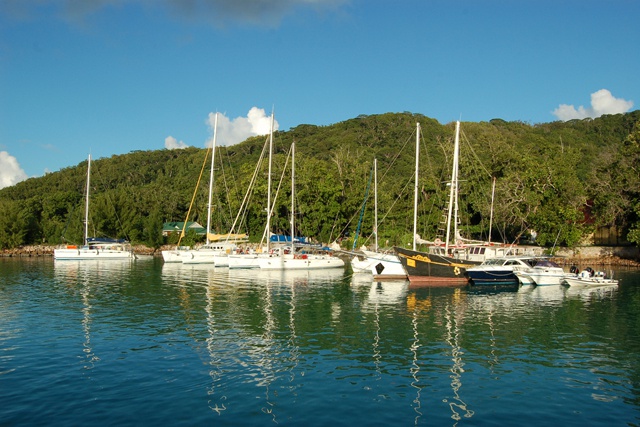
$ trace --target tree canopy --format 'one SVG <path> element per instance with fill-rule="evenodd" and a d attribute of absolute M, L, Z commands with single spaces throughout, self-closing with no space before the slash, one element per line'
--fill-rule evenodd
<path fill-rule="evenodd" d="M 483 123 L 461 123 L 459 226 L 467 237 L 511 242 L 535 229 L 539 243 L 575 246 L 599 226 L 616 225 L 630 243 L 640 244 L 640 111 L 591 119 L 535 124 L 496 119 Z M 455 123 L 443 124 L 417 113 L 388 113 L 358 117 L 328 126 L 301 125 L 274 134 L 273 195 L 278 191 L 272 221 L 272 233 L 290 233 L 290 165 L 285 162 L 292 142 L 296 142 L 296 233 L 326 243 L 339 240 L 347 247 L 354 238 L 375 158 L 378 164 L 377 192 L 380 246 L 407 245 L 412 239 L 416 149 L 416 123 L 420 123 L 418 196 L 418 233 L 425 238 L 435 238 L 442 228 L 442 213 L 448 201 Z M 161 235 L 162 222 L 188 220 L 206 224 L 208 193 L 208 172 L 211 156 L 206 149 L 190 148 L 179 150 L 136 151 L 92 161 L 90 234 L 121 238 L 155 247 L 167 242 Z M 9 248 L 27 244 L 82 242 L 86 162 L 0 190 L 0 248 Z M 267 163 L 263 156 L 266 137 L 260 135 L 233 146 L 216 148 L 212 226 L 215 233 L 228 233 L 236 221 L 235 232 L 248 233 L 252 241 L 260 241 L 266 221 Z M 373 193 L 370 189 L 360 229 L 359 245 L 373 234 Z M 492 204 L 492 183 L 495 178 L 495 195 Z"/>

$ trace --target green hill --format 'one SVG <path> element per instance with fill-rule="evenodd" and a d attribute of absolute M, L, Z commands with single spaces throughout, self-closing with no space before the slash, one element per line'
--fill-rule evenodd
<path fill-rule="evenodd" d="M 539 243 L 573 246 L 600 226 L 616 226 L 630 243 L 640 243 L 640 110 L 628 114 L 608 115 L 600 118 L 533 125 L 496 119 L 483 123 L 461 123 L 460 172 L 460 225 L 466 235 L 486 239 L 490 227 L 492 178 L 496 179 L 492 226 L 492 240 L 512 241 L 535 229 Z M 412 238 L 416 124 L 421 124 L 418 233 L 428 239 L 436 236 L 448 195 L 447 181 L 450 177 L 455 123 L 442 124 L 423 115 L 408 113 L 389 113 L 370 116 L 362 116 L 328 126 L 301 125 L 274 135 L 273 188 L 279 190 L 272 224 L 274 232 L 289 233 L 290 170 L 282 171 L 292 142 L 296 142 L 296 226 L 301 234 L 324 243 L 353 238 L 370 178 L 374 157 L 378 162 L 378 205 L 381 245 L 407 244 Z M 162 222 L 190 220 L 206 224 L 209 163 L 205 164 L 206 149 L 189 148 L 182 150 L 137 151 L 92 161 L 91 234 L 123 238 L 156 247 L 165 242 L 161 236 Z M 58 244 L 63 240 L 79 243 L 82 239 L 83 198 L 87 164 L 83 163 L 0 190 L 0 249 L 27 244 Z M 230 147 L 219 147 L 216 153 L 215 188 L 213 223 L 214 232 L 226 233 L 232 228 L 255 170 L 255 184 L 234 232 L 248 232 L 253 242 L 261 239 L 266 218 L 267 160 L 256 170 L 265 143 L 265 137 L 255 137 Z M 373 186 L 359 233 L 363 240 L 373 232 Z M 202 177 L 191 203 L 202 170 Z"/>

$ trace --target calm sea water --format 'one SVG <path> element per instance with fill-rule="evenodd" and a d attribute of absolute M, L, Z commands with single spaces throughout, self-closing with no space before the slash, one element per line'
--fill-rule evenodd
<path fill-rule="evenodd" d="M 561 286 L 478 292 L 477 288 L 438 289 L 412 288 L 405 281 L 381 282 L 343 270 L 283 274 L 164 264 L 158 258 L 128 262 L 56 262 L 47 258 L 0 259 L 0 426 L 31 425 L 294 425 L 341 426 L 378 425 L 483 426 L 532 425 L 595 426 L 640 425 L 640 272 L 616 271 L 620 288 L 578 291 Z"/>

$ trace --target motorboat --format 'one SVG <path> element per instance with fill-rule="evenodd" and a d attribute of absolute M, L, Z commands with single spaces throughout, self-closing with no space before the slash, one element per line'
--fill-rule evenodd
<path fill-rule="evenodd" d="M 466 274 L 472 285 L 518 285 L 520 280 L 516 273 L 518 271 L 524 271 L 529 270 L 536 265 L 537 259 L 531 256 L 509 256 L 489 259 L 479 265 L 467 268 Z"/>
<path fill-rule="evenodd" d="M 584 287 L 614 286 L 617 286 L 619 281 L 610 277 L 609 279 L 603 271 L 595 271 L 589 267 L 582 271 L 574 277 L 565 277 L 563 281 L 569 286 Z"/>
<path fill-rule="evenodd" d="M 575 273 L 566 273 L 561 266 L 550 260 L 542 259 L 538 259 L 534 260 L 535 264 L 530 268 L 526 269 L 518 269 L 513 272 L 519 279 L 521 284 L 531 284 L 541 286 L 560 285 L 565 278 L 577 277 Z"/>

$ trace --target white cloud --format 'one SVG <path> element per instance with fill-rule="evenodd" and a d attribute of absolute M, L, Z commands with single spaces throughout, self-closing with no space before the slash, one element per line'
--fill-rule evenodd
<path fill-rule="evenodd" d="M 231 120 L 223 114 L 218 113 L 217 139 L 217 145 L 230 146 L 241 142 L 252 136 L 265 135 L 270 132 L 271 118 L 266 114 L 264 109 L 260 109 L 256 107 L 252 107 L 246 117 L 238 117 Z M 214 125 L 216 113 L 209 113 L 206 123 L 210 127 L 212 136 L 206 145 L 210 146 L 212 142 Z M 274 130 L 278 130 L 278 123 L 274 119 Z"/>
<path fill-rule="evenodd" d="M 580 105 L 577 109 L 572 105 L 562 104 L 552 112 L 560 120 L 565 121 L 574 119 L 595 118 L 599 117 L 605 114 L 615 114 L 628 112 L 634 105 L 633 101 L 628 101 L 621 98 L 615 98 L 608 89 L 603 89 L 591 94 L 591 108 L 586 108 Z"/>
<path fill-rule="evenodd" d="M 6 151 L 0 151 L 0 189 L 11 186 L 28 178 L 28 177 L 24 171 L 20 166 L 16 158 L 12 156 Z"/>
<path fill-rule="evenodd" d="M 188 147 L 188 145 L 182 141 L 177 141 L 177 139 L 171 136 L 168 136 L 165 140 L 165 148 L 170 150 L 177 149 L 183 149 Z"/>

